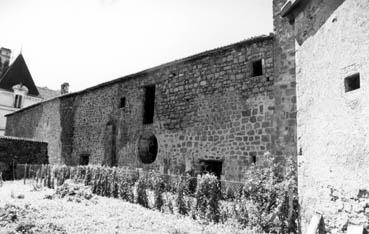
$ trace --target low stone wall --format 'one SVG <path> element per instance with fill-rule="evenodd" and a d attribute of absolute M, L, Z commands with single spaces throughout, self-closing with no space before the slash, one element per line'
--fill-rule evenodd
<path fill-rule="evenodd" d="M 44 142 L 40 142 L 28 139 L 21 138 L 7 137 L 0 137 L 0 171 L 4 180 L 9 180 L 13 178 L 13 168 L 15 168 L 15 165 L 19 163 L 44 164 L 48 163 L 47 145 L 49 144 Z"/>

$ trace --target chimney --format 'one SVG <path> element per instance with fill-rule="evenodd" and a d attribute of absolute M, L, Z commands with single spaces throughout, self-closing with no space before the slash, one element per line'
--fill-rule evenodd
<path fill-rule="evenodd" d="M 0 77 L 8 69 L 9 65 L 9 63 L 11 55 L 11 50 L 3 47 L 1 47 L 0 50 Z"/>
<path fill-rule="evenodd" d="M 61 95 L 63 95 L 69 93 L 69 83 L 65 82 L 66 83 L 61 84 Z"/>

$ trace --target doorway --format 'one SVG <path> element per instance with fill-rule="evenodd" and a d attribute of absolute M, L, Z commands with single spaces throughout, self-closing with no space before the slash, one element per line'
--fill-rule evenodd
<path fill-rule="evenodd" d="M 200 160 L 201 170 L 201 174 L 203 174 L 207 173 L 214 174 L 220 181 L 220 179 L 222 172 L 222 161 L 210 160 Z"/>

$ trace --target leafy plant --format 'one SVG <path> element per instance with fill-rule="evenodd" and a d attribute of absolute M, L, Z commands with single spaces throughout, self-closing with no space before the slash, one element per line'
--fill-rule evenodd
<path fill-rule="evenodd" d="M 144 207 L 148 208 L 148 199 L 146 189 L 146 178 L 142 177 L 137 181 L 136 185 L 137 191 L 137 203 Z"/>
<path fill-rule="evenodd" d="M 219 202 L 221 197 L 221 193 L 220 189 L 219 182 L 216 176 L 211 174 L 207 174 L 198 177 L 198 182 L 195 196 L 197 201 L 196 208 L 201 218 L 209 220 L 215 222 L 219 222 Z"/>

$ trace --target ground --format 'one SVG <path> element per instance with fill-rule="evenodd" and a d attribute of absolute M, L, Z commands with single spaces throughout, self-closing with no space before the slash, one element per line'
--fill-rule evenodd
<path fill-rule="evenodd" d="M 27 224 L 35 225 L 46 233 L 66 233 L 70 234 L 95 233 L 174 233 L 178 234 L 191 233 L 247 233 L 230 226 L 207 224 L 203 224 L 190 218 L 171 214 L 166 214 L 156 211 L 144 208 L 136 204 L 128 203 L 118 199 L 101 197 L 97 196 L 89 200 L 75 201 L 68 201 L 68 198 L 57 198 L 47 199 L 44 197 L 50 197 L 56 191 L 44 188 L 39 189 L 34 187 L 33 183 L 27 182 L 24 186 L 23 181 L 13 181 L 11 182 L 5 182 L 0 189 L 0 234 L 7 233 L 22 233 L 21 229 L 27 227 Z M 16 220 L 9 221 L 5 222 L 4 207 L 9 206 L 9 204 L 21 209 Z M 36 231 L 32 233 L 42 233 L 42 231 Z"/>

